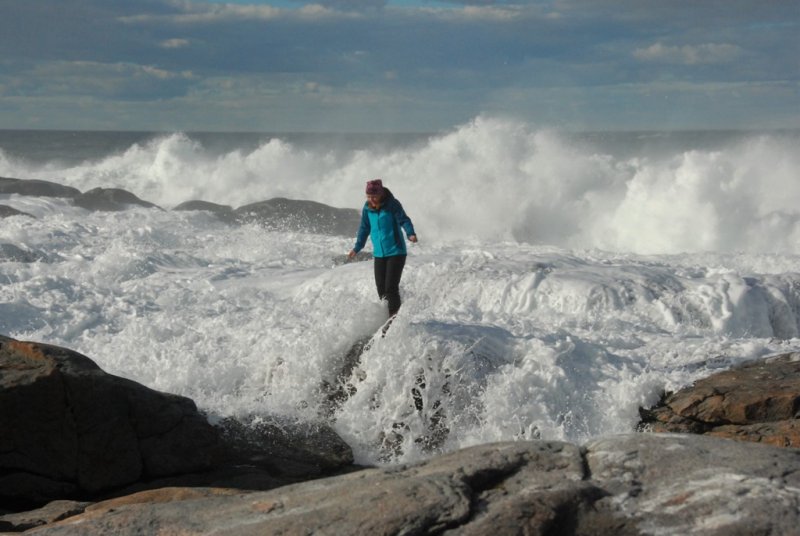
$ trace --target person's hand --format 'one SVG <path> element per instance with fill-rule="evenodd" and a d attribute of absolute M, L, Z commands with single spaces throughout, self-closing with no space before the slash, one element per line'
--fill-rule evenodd
<path fill-rule="evenodd" d="M 355 258 L 356 254 L 355 250 L 350 250 L 348 254 L 348 258 L 351 259 Z"/>
<path fill-rule="evenodd" d="M 418 240 L 416 235 L 412 235 L 408 237 L 411 242 L 413 243 L 417 243 Z"/>

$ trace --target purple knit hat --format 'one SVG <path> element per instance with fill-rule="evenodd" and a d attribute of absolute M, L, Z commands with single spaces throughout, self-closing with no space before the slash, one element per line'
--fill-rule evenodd
<path fill-rule="evenodd" d="M 381 179 L 376 179 L 374 180 L 367 181 L 366 188 L 366 195 L 382 195 L 384 192 L 384 188 Z"/>

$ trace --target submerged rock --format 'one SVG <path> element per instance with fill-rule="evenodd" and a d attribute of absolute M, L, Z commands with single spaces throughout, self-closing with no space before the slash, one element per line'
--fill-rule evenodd
<path fill-rule="evenodd" d="M 75 196 L 73 203 L 77 206 L 90 210 L 97 211 L 118 211 L 127 210 L 131 205 L 149 208 L 159 208 L 155 204 L 142 200 L 132 193 L 122 189 L 114 188 L 95 188 L 82 194 Z"/>
<path fill-rule="evenodd" d="M 13 208 L 6 205 L 0 205 L 0 218 L 4 218 L 14 216 L 25 216 L 35 218 L 33 215 L 27 213 Z"/>
<path fill-rule="evenodd" d="M 0 261 L 5 261 L 27 263 L 35 262 L 46 259 L 46 255 L 40 252 L 24 250 L 13 244 L 7 243 L 0 243 Z"/>
<path fill-rule="evenodd" d="M 355 473 L 288 486 L 266 492 L 196 497 L 166 502 L 144 502 L 138 499 L 82 514 L 30 532 L 39 535 L 115 534 L 126 535 L 154 533 L 187 534 L 227 533 L 245 535 L 296 534 L 325 534 L 348 535 L 375 534 L 513 535 L 519 534 L 620 535 L 649 534 L 794 534 L 800 517 L 800 452 L 701 436 L 638 434 L 596 439 L 583 447 L 556 441 L 512 442 L 476 446 L 412 465 L 366 469 Z"/>
<path fill-rule="evenodd" d="M 245 223 L 254 222 L 274 230 L 292 232 L 307 232 L 321 234 L 349 236 L 355 236 L 360 222 L 360 214 L 357 210 L 332 207 L 318 202 L 302 200 L 294 200 L 283 198 L 276 198 L 239 207 L 235 211 L 238 220 Z"/>
<path fill-rule="evenodd" d="M 800 353 L 790 353 L 776 356 L 717 373 L 677 392 L 667 395 L 653 408 L 639 410 L 642 417 L 640 428 L 657 432 L 697 433 L 764 443 L 786 447 L 800 447 L 800 426 L 797 419 L 800 414 Z"/>
<path fill-rule="evenodd" d="M 81 194 L 80 190 L 67 186 L 43 180 L 27 180 L 21 179 L 0 177 L 0 194 L 16 194 L 30 196 L 53 197 L 63 197 L 70 198 L 75 197 Z"/>

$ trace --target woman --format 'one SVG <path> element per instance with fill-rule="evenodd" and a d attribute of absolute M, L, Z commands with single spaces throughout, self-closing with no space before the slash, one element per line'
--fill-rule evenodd
<path fill-rule="evenodd" d="M 390 318 L 394 317 L 400 308 L 401 302 L 399 291 L 399 285 L 407 254 L 406 244 L 401 229 L 403 229 L 411 242 L 418 242 L 411 220 L 405 213 L 401 204 L 388 189 L 383 186 L 380 179 L 367 181 L 366 192 L 367 199 L 362 210 L 362 215 L 355 246 L 348 254 L 352 259 L 365 245 L 368 234 L 373 244 L 374 271 L 377 290 L 379 297 L 387 300 Z"/>

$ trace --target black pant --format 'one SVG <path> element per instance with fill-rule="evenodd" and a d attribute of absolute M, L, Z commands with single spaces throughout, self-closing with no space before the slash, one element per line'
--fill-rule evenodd
<path fill-rule="evenodd" d="M 385 257 L 374 257 L 374 269 L 376 285 L 378 294 L 381 299 L 387 299 L 390 317 L 395 315 L 399 309 L 401 304 L 399 289 L 399 285 L 406 259 L 405 255 Z"/>

